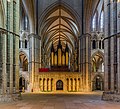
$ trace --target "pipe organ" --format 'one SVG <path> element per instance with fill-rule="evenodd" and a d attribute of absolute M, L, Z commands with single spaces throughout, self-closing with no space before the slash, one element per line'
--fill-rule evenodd
<path fill-rule="evenodd" d="M 67 43 L 66 46 L 65 50 L 62 50 L 62 46 L 60 41 L 60 39 L 57 47 L 57 50 L 55 50 L 53 45 L 52 43 L 51 52 L 51 67 L 62 66 L 68 66 L 69 60 L 69 49 Z"/>

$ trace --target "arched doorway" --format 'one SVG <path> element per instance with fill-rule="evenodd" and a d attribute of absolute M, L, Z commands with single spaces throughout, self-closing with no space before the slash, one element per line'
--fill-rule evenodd
<path fill-rule="evenodd" d="M 56 90 L 63 90 L 63 82 L 60 80 L 59 79 L 56 83 Z"/>
<path fill-rule="evenodd" d="M 103 81 L 103 80 L 101 76 L 98 75 L 94 78 L 93 83 L 93 91 L 96 90 L 101 90 L 102 92 L 103 88 L 103 84 L 104 86 Z"/>
<path fill-rule="evenodd" d="M 25 83 L 26 85 L 25 78 L 24 77 L 20 77 L 19 82 L 19 90 L 20 92 L 24 92 L 26 87 L 24 86 L 26 86 Z"/>

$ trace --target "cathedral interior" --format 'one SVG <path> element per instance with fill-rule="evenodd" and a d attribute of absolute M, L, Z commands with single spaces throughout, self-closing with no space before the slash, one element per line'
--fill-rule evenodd
<path fill-rule="evenodd" d="M 37 93 L 41 94 L 52 93 L 71 93 L 75 94 L 81 92 L 92 92 L 97 91 L 112 92 L 118 94 L 120 93 L 120 0 L 0 0 L 0 101 L 2 101 L 2 97 L 7 98 L 7 95 L 11 95 L 19 92 L 24 93 Z"/>

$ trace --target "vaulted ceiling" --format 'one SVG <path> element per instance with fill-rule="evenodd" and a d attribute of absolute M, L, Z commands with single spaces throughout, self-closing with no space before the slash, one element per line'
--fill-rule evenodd
<path fill-rule="evenodd" d="M 77 39 L 80 34 L 80 26 L 74 16 L 74 15 L 70 13 L 72 12 L 66 11 L 66 9 L 61 6 L 58 6 L 57 8 L 52 11 L 51 11 L 48 13 L 46 15 L 43 21 L 42 20 L 41 28 L 39 32 L 42 38 L 43 44 L 44 42 L 44 47 L 48 50 L 53 42 L 55 49 L 56 49 L 58 42 L 59 38 L 61 40 L 63 47 L 64 50 L 65 46 L 66 42 L 67 42 L 70 49 L 75 46 L 75 43 L 77 43 Z M 88 33 L 90 32 L 91 22 L 92 17 L 97 6 L 100 0 L 83 0 L 84 2 L 84 7 L 83 5 L 84 11 L 84 33 Z M 31 32 L 31 33 L 35 33 L 36 31 L 36 15 L 35 10 L 36 12 L 35 4 L 36 0 L 22 0 L 23 4 L 28 15 L 30 24 Z"/>
<path fill-rule="evenodd" d="M 79 33 L 80 29 L 79 31 L 79 26 L 77 21 L 72 13 L 65 9 L 63 6 L 60 5 L 55 8 L 57 9 L 51 10 L 49 11 L 45 17 L 46 18 L 43 18 L 40 30 L 40 33 L 42 37 L 42 40 L 44 44 L 43 46 L 47 49 L 49 49 L 52 43 L 53 43 L 55 49 L 57 49 L 58 42 L 60 39 L 63 49 L 65 49 L 66 43 L 67 41 L 67 43 L 70 49 L 71 48 L 75 46 L 75 41 L 77 44 L 77 41 Z"/>

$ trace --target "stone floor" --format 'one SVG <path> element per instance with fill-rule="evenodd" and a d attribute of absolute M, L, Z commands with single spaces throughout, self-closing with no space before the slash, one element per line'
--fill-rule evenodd
<path fill-rule="evenodd" d="M 8 103 L 0 103 L 0 109 L 120 109 L 120 103 L 114 102 L 102 101 L 101 98 L 101 94 L 103 93 L 99 92 L 93 92 L 89 93 L 83 93 L 71 94 L 73 93 L 69 94 L 33 94 L 35 93 L 29 94 L 22 94 L 22 100 L 20 101 Z"/>

